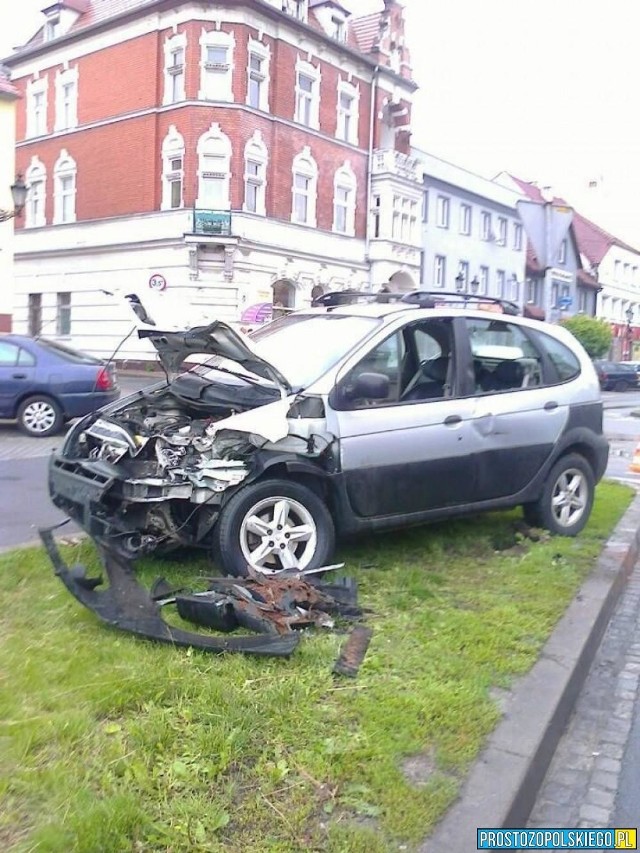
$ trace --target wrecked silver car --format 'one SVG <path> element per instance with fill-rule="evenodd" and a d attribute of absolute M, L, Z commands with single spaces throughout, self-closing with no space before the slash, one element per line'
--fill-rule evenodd
<path fill-rule="evenodd" d="M 396 528 L 465 513 L 522 505 L 528 522 L 563 535 L 577 535 L 590 517 L 595 485 L 606 469 L 608 446 L 603 434 L 599 383 L 588 355 L 566 330 L 502 312 L 499 300 L 455 296 L 388 302 L 361 299 L 359 304 L 348 304 L 342 299 L 282 317 L 246 339 L 221 321 L 183 331 L 162 331 L 139 303 L 133 306 L 146 325 L 138 334 L 153 341 L 168 379 L 78 421 L 50 464 L 50 492 L 54 503 L 92 535 L 128 558 L 185 544 L 210 548 L 224 572 L 246 576 L 248 566 L 265 573 L 321 567 L 331 561 L 336 535 Z"/>

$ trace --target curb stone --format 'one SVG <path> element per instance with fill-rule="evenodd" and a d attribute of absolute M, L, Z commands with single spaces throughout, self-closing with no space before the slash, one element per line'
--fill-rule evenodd
<path fill-rule="evenodd" d="M 419 848 L 419 853 L 466 853 L 477 849 L 476 830 L 481 827 L 525 827 L 554 752 L 567 723 L 611 616 L 640 552 L 640 494 L 636 496 L 601 552 L 594 570 L 584 582 L 553 631 L 532 669 L 513 686 L 505 703 L 503 717 L 489 738 L 486 746 L 471 769 L 458 799 Z"/>

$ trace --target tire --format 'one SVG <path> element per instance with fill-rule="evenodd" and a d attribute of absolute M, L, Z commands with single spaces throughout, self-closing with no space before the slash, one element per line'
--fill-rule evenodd
<path fill-rule="evenodd" d="M 311 569 L 326 565 L 333 555 L 335 544 L 335 533 L 333 521 L 326 504 L 314 491 L 297 482 L 277 479 L 259 481 L 243 488 L 235 494 L 223 508 L 215 530 L 214 541 L 214 556 L 228 574 L 242 577 L 248 574 L 247 565 L 267 574 L 286 568 Z M 291 538 L 289 532 L 293 528 L 300 532 L 305 528 L 305 534 L 296 539 Z"/>
<path fill-rule="evenodd" d="M 43 438 L 56 434 L 62 430 L 64 423 L 63 413 L 57 402 L 45 395 L 35 395 L 23 401 L 19 407 L 17 414 L 18 426 L 22 432 L 33 437 Z"/>
<path fill-rule="evenodd" d="M 559 459 L 550 471 L 539 500 L 523 506 L 525 519 L 528 524 L 545 528 L 555 535 L 575 536 L 584 528 L 590 516 L 593 504 L 595 485 L 592 469 L 584 457 L 576 453 L 571 453 Z"/>
<path fill-rule="evenodd" d="M 624 392 L 628 391 L 630 387 L 629 383 L 625 380 L 617 380 L 614 385 L 613 390 L 619 392 Z"/>

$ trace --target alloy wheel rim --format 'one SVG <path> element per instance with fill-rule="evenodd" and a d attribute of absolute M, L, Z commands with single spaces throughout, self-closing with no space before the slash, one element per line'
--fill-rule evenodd
<path fill-rule="evenodd" d="M 252 568 L 267 574 L 286 569 L 303 569 L 308 567 L 315 553 L 317 545 L 317 528 L 311 513 L 298 501 L 282 496 L 275 496 L 258 501 L 246 514 L 240 527 L 240 543 L 243 557 Z"/>
<path fill-rule="evenodd" d="M 55 411 L 51 405 L 42 401 L 30 403 L 25 409 L 23 413 L 23 420 L 28 430 L 34 433 L 41 433 L 47 431 L 54 425 L 56 417 Z"/>
<path fill-rule="evenodd" d="M 588 484 L 583 472 L 576 468 L 563 471 L 556 481 L 552 495 L 552 513 L 558 525 L 567 528 L 578 522 L 586 511 L 588 496 Z"/>

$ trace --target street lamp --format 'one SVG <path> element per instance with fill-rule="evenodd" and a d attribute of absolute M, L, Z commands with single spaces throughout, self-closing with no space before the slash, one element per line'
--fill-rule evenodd
<path fill-rule="evenodd" d="M 472 294 L 474 294 L 474 295 L 478 293 L 479 285 L 479 281 L 477 277 L 475 275 L 470 284 Z"/>
<path fill-rule="evenodd" d="M 0 222 L 6 221 L 14 217 L 19 217 L 23 211 L 26 201 L 27 193 L 28 189 L 21 175 L 18 175 L 14 184 L 10 187 L 14 206 L 13 211 L 0 210 Z"/>
<path fill-rule="evenodd" d="M 465 279 L 464 275 L 461 270 L 455 278 L 456 290 L 459 292 L 463 292 L 465 285 Z"/>
<path fill-rule="evenodd" d="M 633 309 L 631 306 L 626 310 L 625 315 L 627 320 L 626 335 L 626 340 L 627 360 L 631 360 L 632 352 L 632 329 L 631 324 L 633 319 L 634 313 Z"/>

